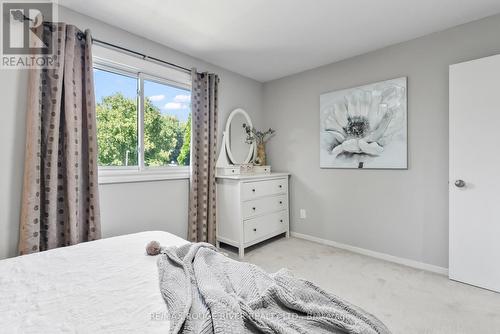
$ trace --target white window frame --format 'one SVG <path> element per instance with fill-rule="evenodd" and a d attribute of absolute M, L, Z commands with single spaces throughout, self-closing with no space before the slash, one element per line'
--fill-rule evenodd
<path fill-rule="evenodd" d="M 94 68 L 130 77 L 137 79 L 138 87 L 137 86 L 138 131 L 137 135 L 138 143 L 138 166 L 99 166 L 98 170 L 99 180 L 99 184 L 139 182 L 168 180 L 183 179 L 189 179 L 190 173 L 190 166 L 175 166 L 153 167 L 145 166 L 144 157 L 144 131 L 143 127 L 144 123 L 144 80 L 151 81 L 191 91 L 191 83 L 189 79 L 189 74 L 185 75 L 180 71 L 146 61 L 112 50 L 106 49 L 96 54 L 104 53 L 105 57 L 93 55 Z M 151 74 L 151 73 L 157 73 L 161 76 Z M 116 58 L 112 60 L 109 58 Z"/>

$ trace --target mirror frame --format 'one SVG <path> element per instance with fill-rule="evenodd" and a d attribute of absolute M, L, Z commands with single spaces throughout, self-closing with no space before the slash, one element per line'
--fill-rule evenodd
<path fill-rule="evenodd" d="M 251 119 L 247 112 L 241 108 L 237 108 L 232 111 L 229 116 L 226 123 L 225 132 L 225 145 L 227 154 L 229 159 L 231 163 L 236 165 L 234 158 L 231 151 L 230 142 L 230 129 L 231 123 L 234 117 L 238 114 L 242 114 L 246 119 L 247 123 L 250 127 L 254 127 L 253 126 Z M 249 149 L 247 157 L 243 162 L 238 164 L 247 164 L 252 160 L 255 149 L 254 147 L 254 143 L 251 143 Z"/>

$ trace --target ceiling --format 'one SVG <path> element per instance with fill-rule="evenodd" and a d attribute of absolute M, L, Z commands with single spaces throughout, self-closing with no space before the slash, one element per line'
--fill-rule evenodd
<path fill-rule="evenodd" d="M 203 60 L 262 82 L 271 80 L 344 59 L 498 13 L 500 12 L 500 1 L 496 0 L 147 0 L 58 0 L 61 5 L 147 38 Z"/>

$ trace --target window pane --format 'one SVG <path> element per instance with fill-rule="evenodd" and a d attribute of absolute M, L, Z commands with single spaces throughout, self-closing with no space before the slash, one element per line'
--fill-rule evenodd
<path fill-rule="evenodd" d="M 189 165 L 191 127 L 191 112 L 190 108 L 191 92 L 188 90 L 168 85 L 146 80 L 144 80 L 145 109 L 144 118 L 144 146 L 145 166 L 155 167 L 156 166 L 185 166 Z"/>
<path fill-rule="evenodd" d="M 135 78 L 94 68 L 95 93 L 96 99 L 97 129 L 98 143 L 99 151 L 98 162 L 100 166 L 138 166 L 138 160 L 137 97 L 137 79 Z"/>

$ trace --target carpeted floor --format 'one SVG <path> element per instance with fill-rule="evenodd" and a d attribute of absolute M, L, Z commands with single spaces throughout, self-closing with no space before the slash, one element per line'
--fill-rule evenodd
<path fill-rule="evenodd" d="M 485 333 L 500 334 L 500 294 L 452 281 L 444 276 L 403 266 L 300 239 L 293 238 L 287 239 L 281 238 L 249 248 L 244 260 L 259 265 L 270 273 L 286 267 L 293 271 L 296 276 L 314 282 L 329 292 L 339 296 L 361 307 L 380 318 L 395 334 L 466 334 Z M 236 259 L 235 249 L 223 245 L 223 250 Z"/>

